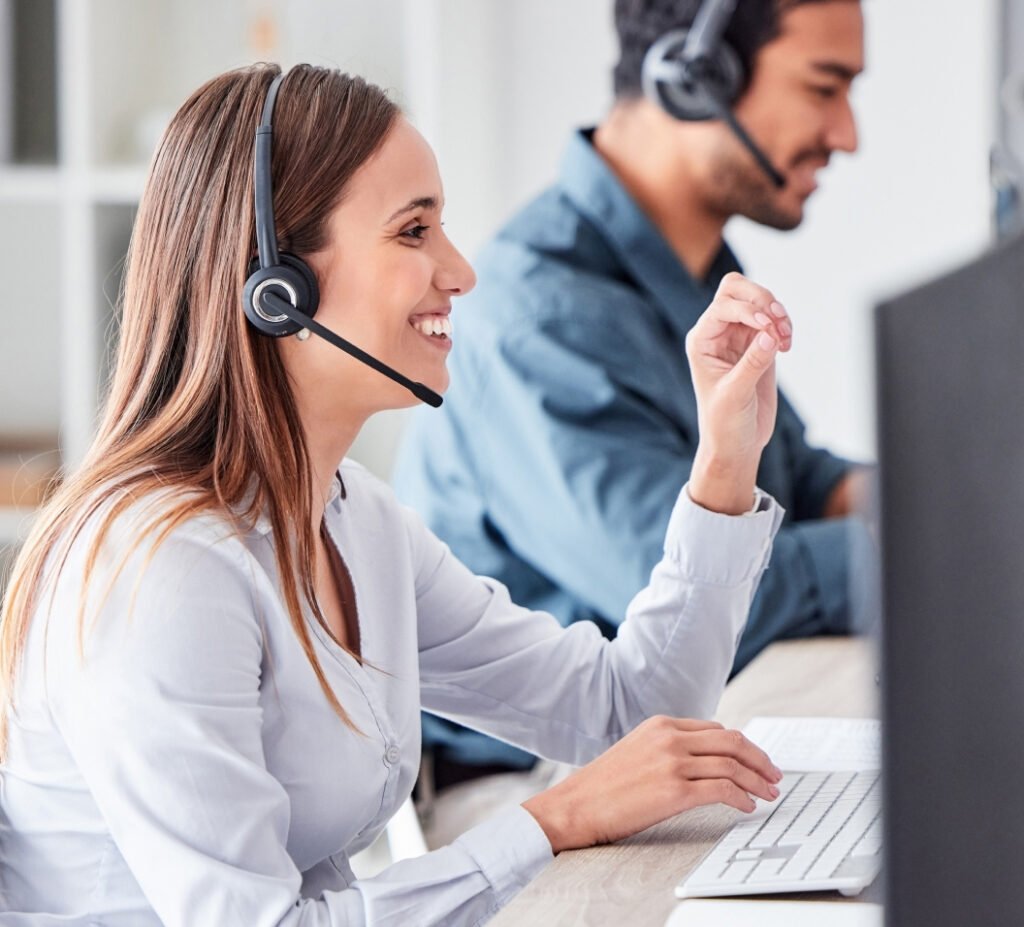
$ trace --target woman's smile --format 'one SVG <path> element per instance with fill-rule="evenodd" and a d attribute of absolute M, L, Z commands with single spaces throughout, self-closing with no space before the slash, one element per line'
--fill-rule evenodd
<path fill-rule="evenodd" d="M 441 310 L 417 314 L 411 317 L 409 321 L 412 328 L 436 348 L 446 351 L 450 350 L 452 345 L 452 325 L 450 317 L 450 307 Z"/>

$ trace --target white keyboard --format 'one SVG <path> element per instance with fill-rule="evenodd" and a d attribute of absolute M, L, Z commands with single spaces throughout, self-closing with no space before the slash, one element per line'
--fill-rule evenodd
<path fill-rule="evenodd" d="M 681 898 L 827 890 L 837 890 L 850 896 L 858 893 L 873 880 L 881 868 L 881 784 L 879 770 L 852 772 L 787 773 L 779 784 L 780 795 L 773 803 L 759 801 L 756 811 L 737 820 L 699 865 L 676 886 L 676 895 Z"/>

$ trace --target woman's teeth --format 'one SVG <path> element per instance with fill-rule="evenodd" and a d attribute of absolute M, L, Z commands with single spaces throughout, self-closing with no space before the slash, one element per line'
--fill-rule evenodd
<path fill-rule="evenodd" d="M 440 336 L 441 335 L 451 336 L 452 332 L 452 327 L 450 319 L 445 316 L 437 316 L 433 317 L 422 317 L 416 318 L 411 321 L 412 326 L 418 331 L 426 335 Z"/>

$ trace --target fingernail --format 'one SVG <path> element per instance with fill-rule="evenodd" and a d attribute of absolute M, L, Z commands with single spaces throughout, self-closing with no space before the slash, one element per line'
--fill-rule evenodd
<path fill-rule="evenodd" d="M 760 332 L 757 337 L 757 342 L 759 347 L 765 350 L 771 350 L 775 345 L 775 343 L 771 336 L 765 332 Z"/>
<path fill-rule="evenodd" d="M 776 777 L 776 781 L 782 780 L 783 773 L 778 767 L 774 766 L 772 767 Z"/>
<path fill-rule="evenodd" d="M 778 327 L 782 334 L 789 337 L 792 333 L 792 328 L 791 324 L 787 321 L 784 320 L 778 323 Z"/>
<path fill-rule="evenodd" d="M 766 326 L 771 323 L 771 319 L 763 313 L 759 312 L 754 315 L 755 320 L 759 325 Z"/>
<path fill-rule="evenodd" d="M 786 310 L 779 302 L 773 301 L 769 307 L 770 311 L 777 317 L 782 317 L 786 315 Z"/>
<path fill-rule="evenodd" d="M 781 791 L 774 785 L 769 785 L 769 792 L 773 798 L 777 798 Z"/>

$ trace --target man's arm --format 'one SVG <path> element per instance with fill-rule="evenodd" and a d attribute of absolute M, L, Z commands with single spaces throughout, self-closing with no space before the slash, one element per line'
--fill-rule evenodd
<path fill-rule="evenodd" d="M 857 631 L 871 622 L 877 607 L 873 597 L 876 569 L 874 545 L 857 506 L 868 499 L 872 469 L 807 443 L 805 425 L 785 396 L 781 394 L 776 433 L 763 462 L 762 483 L 788 507 L 788 519 L 777 540 L 771 565 L 760 587 L 736 658 L 736 671 L 775 639 Z"/>
<path fill-rule="evenodd" d="M 697 436 L 696 419 L 687 422 L 679 404 L 670 413 L 645 394 L 638 379 L 626 384 L 595 357 L 587 357 L 574 345 L 566 345 L 559 327 L 522 330 L 488 355 L 488 377 L 473 394 L 473 418 L 493 424 L 476 430 L 477 472 L 485 485 L 488 513 L 505 542 L 521 557 L 579 601 L 614 624 L 620 623 L 631 597 L 646 584 L 650 570 L 659 558 L 669 511 L 692 466 Z M 737 668 L 774 639 L 849 630 L 848 576 L 849 532 L 859 529 L 848 520 L 788 523 L 779 533 L 770 568 L 763 578 L 741 646 Z M 805 460 L 803 478 L 819 485 L 822 498 L 848 464 L 818 451 L 815 464 Z M 643 356 L 635 344 L 618 343 L 618 358 Z M 792 461 L 795 450 L 790 441 L 781 457 Z M 665 383 L 665 377 L 654 371 L 653 382 Z"/>

